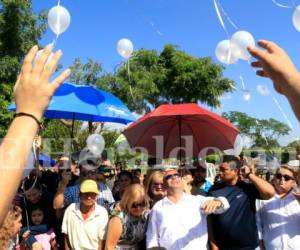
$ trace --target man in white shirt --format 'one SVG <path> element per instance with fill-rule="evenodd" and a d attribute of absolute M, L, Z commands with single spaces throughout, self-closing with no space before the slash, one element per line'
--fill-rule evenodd
<path fill-rule="evenodd" d="M 206 214 L 219 212 L 218 213 L 223 212 L 229 208 L 228 202 L 223 196 L 216 199 L 199 195 L 195 196 L 190 195 L 183 192 L 183 184 L 181 178 L 176 170 L 169 170 L 165 172 L 164 183 L 167 189 L 167 196 L 163 199 L 156 203 L 152 210 L 147 231 L 146 239 L 147 241 L 147 249 L 154 249 L 158 247 L 170 250 L 197 249 L 207 249 L 207 223 Z"/>
<path fill-rule="evenodd" d="M 80 203 L 72 203 L 66 210 L 64 215 L 62 227 L 62 231 L 65 235 L 65 249 L 68 250 L 74 249 L 75 250 L 100 250 L 104 249 L 104 243 L 108 220 L 108 214 L 105 208 L 95 202 L 99 193 L 97 183 L 93 180 L 86 180 L 81 183 L 80 188 Z"/>
<path fill-rule="evenodd" d="M 273 182 L 277 194 L 271 200 L 257 200 L 256 204 L 257 208 L 256 216 L 260 242 L 262 248 L 268 250 L 300 250 L 300 197 L 299 192 L 294 194 L 293 189 L 295 185 L 296 174 L 288 165 L 282 165 L 277 171 Z"/>

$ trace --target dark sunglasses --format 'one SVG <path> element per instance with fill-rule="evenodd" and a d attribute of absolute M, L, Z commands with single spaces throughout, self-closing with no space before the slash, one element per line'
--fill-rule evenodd
<path fill-rule="evenodd" d="M 159 187 L 163 186 L 163 183 L 153 183 L 151 184 L 155 187 Z"/>
<path fill-rule="evenodd" d="M 83 177 L 91 176 L 96 174 L 97 172 L 97 170 L 91 170 L 87 171 L 82 171 L 81 173 Z"/>
<path fill-rule="evenodd" d="M 132 208 L 145 208 L 146 206 L 146 204 L 144 203 L 138 203 L 134 202 L 131 207 Z"/>
<path fill-rule="evenodd" d="M 175 174 L 167 175 L 163 178 L 167 181 L 173 178 L 179 178 L 180 177 L 179 173 L 173 173 Z"/>
<path fill-rule="evenodd" d="M 278 173 L 275 175 L 276 179 L 282 180 L 280 179 L 284 178 L 285 182 L 286 181 L 294 180 L 294 178 L 288 175 L 284 175 L 280 173 Z"/>

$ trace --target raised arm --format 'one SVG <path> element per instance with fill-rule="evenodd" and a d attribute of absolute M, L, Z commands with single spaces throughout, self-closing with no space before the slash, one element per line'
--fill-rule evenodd
<path fill-rule="evenodd" d="M 273 81 L 275 90 L 281 94 L 285 95 L 288 99 L 292 107 L 294 112 L 300 121 L 300 74 L 287 54 L 284 50 L 274 43 L 270 41 L 262 40 L 258 42 L 258 45 L 266 50 L 263 50 L 252 47 L 248 48 L 250 54 L 255 57 L 258 61 L 252 63 L 252 66 L 258 69 L 256 73 L 260 76 L 269 78 Z"/>
<path fill-rule="evenodd" d="M 271 184 L 254 174 L 253 168 L 252 168 L 248 166 L 243 166 L 241 169 L 241 174 L 244 178 L 248 178 L 254 185 L 259 192 L 261 200 L 267 200 L 271 198 L 275 195 L 275 190 Z"/>
<path fill-rule="evenodd" d="M 16 113 L 26 113 L 32 116 L 18 116 L 13 120 L 0 148 L 0 225 L 1 225 L 10 205 L 19 185 L 24 169 L 25 164 L 32 145 L 33 140 L 38 130 L 38 121 L 40 121 L 44 111 L 48 105 L 54 92 L 60 85 L 70 74 L 70 70 L 65 71 L 49 84 L 49 80 L 52 74 L 55 70 L 62 53 L 59 51 L 55 53 L 50 63 L 45 66 L 47 60 L 53 47 L 50 45 L 44 49 L 44 51 L 33 67 L 33 61 L 38 50 L 37 46 L 33 47 L 26 56 L 19 76 L 15 85 L 14 90 L 16 105 Z"/>

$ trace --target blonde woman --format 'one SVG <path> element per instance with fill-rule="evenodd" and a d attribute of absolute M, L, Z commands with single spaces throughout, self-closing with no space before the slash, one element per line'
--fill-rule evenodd
<path fill-rule="evenodd" d="M 145 249 L 141 245 L 145 239 L 147 225 L 147 221 L 149 212 L 149 201 L 146 193 L 144 187 L 139 184 L 133 184 L 128 186 L 125 191 L 120 202 L 120 209 L 112 211 L 111 219 L 110 219 L 108 227 L 105 250 L 114 250 L 116 249 L 121 250 L 132 250 Z"/>
<path fill-rule="evenodd" d="M 155 171 L 153 172 L 152 172 L 147 180 L 145 185 L 146 189 L 146 192 L 150 199 L 150 208 L 152 208 L 156 202 L 160 200 L 165 197 L 166 193 L 165 186 L 164 188 L 163 181 L 163 176 L 164 176 L 162 171 Z"/>
<path fill-rule="evenodd" d="M 282 165 L 276 172 L 273 182 L 275 188 L 276 194 L 274 197 L 269 200 L 256 200 L 256 206 L 257 210 L 256 217 L 260 240 L 261 248 L 268 250 L 283 249 L 296 250 L 300 250 L 300 192 L 296 192 L 296 178 L 297 176 L 293 168 L 287 165 Z"/>
<path fill-rule="evenodd" d="M 15 206 L 11 206 L 11 207 L 6 216 L 0 229 L 0 249 L 6 250 L 10 249 L 14 249 L 17 236 L 22 226 L 21 219 L 22 221 L 22 211 L 19 207 Z"/>

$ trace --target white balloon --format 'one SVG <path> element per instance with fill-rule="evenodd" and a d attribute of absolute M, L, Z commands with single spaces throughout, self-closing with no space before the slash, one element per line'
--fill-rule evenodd
<path fill-rule="evenodd" d="M 34 60 L 33 64 L 36 64 L 36 62 L 41 56 L 43 52 L 43 50 L 39 50 L 36 55 Z M 47 66 L 52 59 L 54 54 L 55 53 L 51 52 L 46 62 L 45 66 Z"/>
<path fill-rule="evenodd" d="M 97 134 L 91 134 L 93 135 L 89 135 L 86 141 L 87 145 L 87 148 L 96 156 L 100 156 L 105 146 L 105 143 L 104 139 L 101 135 Z"/>
<path fill-rule="evenodd" d="M 247 49 L 248 46 L 250 46 L 254 47 L 255 45 L 255 41 L 253 37 L 249 32 L 245 31 L 239 31 L 234 34 L 233 35 L 231 39 L 231 49 L 234 56 L 240 59 L 247 60 L 249 60 L 251 57 Z"/>
<path fill-rule="evenodd" d="M 251 95 L 249 90 L 243 90 L 244 94 L 243 92 L 243 100 L 247 102 L 249 102 L 251 99 Z"/>
<path fill-rule="evenodd" d="M 293 18 L 292 19 L 294 27 L 299 31 L 300 31 L 300 5 L 298 6 L 297 6 L 293 14 Z"/>
<path fill-rule="evenodd" d="M 223 151 L 226 155 L 230 155 L 239 156 L 242 151 L 244 143 L 243 144 L 243 140 L 241 136 L 239 135 L 237 135 L 237 136 L 234 143 L 234 148 L 232 149 L 228 149 Z"/>
<path fill-rule="evenodd" d="M 35 161 L 34 156 L 32 151 L 31 151 L 28 156 L 26 164 L 24 168 L 24 170 L 23 174 L 22 179 L 26 178 L 28 175 L 29 177 L 29 175 L 34 168 L 35 164 Z"/>
<path fill-rule="evenodd" d="M 133 52 L 133 45 L 131 41 L 128 39 L 124 38 L 120 40 L 119 40 L 117 44 L 117 50 L 120 55 L 121 56 L 126 59 L 130 58 Z"/>
<path fill-rule="evenodd" d="M 215 50 L 215 54 L 218 60 L 223 63 L 226 64 L 232 64 L 237 62 L 239 60 L 233 54 L 231 49 L 231 45 L 229 40 L 224 40 L 220 42 L 219 42 Z"/>
<path fill-rule="evenodd" d="M 257 92 L 263 96 L 267 96 L 270 95 L 270 91 L 266 85 L 257 85 L 256 90 L 257 88 Z"/>
<path fill-rule="evenodd" d="M 70 14 L 67 9 L 59 5 L 50 9 L 49 13 L 48 14 L 48 24 L 52 31 L 57 35 L 59 35 L 67 30 L 69 26 L 71 21 L 71 17 Z"/>

